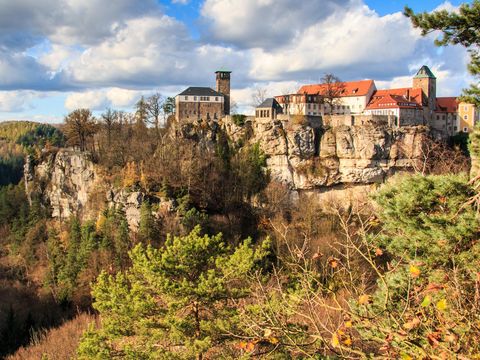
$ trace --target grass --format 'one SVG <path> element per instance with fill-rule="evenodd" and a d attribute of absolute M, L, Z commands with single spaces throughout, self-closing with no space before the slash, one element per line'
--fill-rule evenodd
<path fill-rule="evenodd" d="M 62 360 L 75 358 L 76 350 L 81 337 L 83 333 L 87 328 L 89 324 L 97 319 L 92 315 L 82 313 L 57 328 L 52 329 L 48 331 L 41 331 L 37 332 L 32 336 L 33 340 L 30 345 L 19 349 L 12 355 L 6 358 L 6 360 L 31 360 L 35 359 L 50 360 Z"/>

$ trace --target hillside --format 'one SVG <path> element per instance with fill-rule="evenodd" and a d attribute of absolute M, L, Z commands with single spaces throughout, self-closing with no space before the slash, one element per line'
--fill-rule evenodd
<path fill-rule="evenodd" d="M 9 121 L 0 123 L 0 185 L 16 184 L 21 180 L 23 168 L 24 159 L 27 154 L 33 154 L 37 153 L 48 144 L 55 146 L 62 146 L 64 142 L 63 134 L 56 128 L 51 125 L 27 121 Z"/>

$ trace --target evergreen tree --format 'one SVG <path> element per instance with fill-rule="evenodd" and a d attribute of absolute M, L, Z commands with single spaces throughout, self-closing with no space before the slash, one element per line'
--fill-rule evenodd
<path fill-rule="evenodd" d="M 246 297 L 250 291 L 250 276 L 259 262 L 266 254 L 267 243 L 255 251 L 249 239 L 234 249 L 225 244 L 221 234 L 212 237 L 200 235 L 200 228 L 196 227 L 189 235 L 182 237 L 168 237 L 165 246 L 160 249 L 139 245 L 130 252 L 132 267 L 126 272 L 112 276 L 102 273 L 93 287 L 94 307 L 99 311 L 103 326 L 98 329 L 91 328 L 84 335 L 79 348 L 79 359 L 111 359 L 120 358 L 143 359 L 201 359 L 205 356 L 220 355 L 216 347 L 230 343 L 237 321 L 238 307 L 235 301 Z"/>
<path fill-rule="evenodd" d="M 382 231 L 379 236 L 368 236 L 366 240 L 371 244 L 371 253 L 385 252 L 390 259 L 387 272 L 383 273 L 378 269 L 379 278 L 376 289 L 372 295 L 362 295 L 353 305 L 354 329 L 360 334 L 363 344 L 370 343 L 371 350 L 390 358 L 445 358 L 457 358 L 458 354 L 465 358 L 476 358 L 480 353 L 480 347 L 472 340 L 480 337 L 480 331 L 474 324 L 480 320 L 478 297 L 474 290 L 478 285 L 478 265 L 480 261 L 480 245 L 478 241 L 480 234 L 480 225 L 476 206 L 471 200 L 475 192 L 465 175 L 428 176 L 424 177 L 418 175 L 405 178 L 387 185 L 374 197 L 379 207 L 379 218 L 382 224 Z"/>
<path fill-rule="evenodd" d="M 405 15 L 410 18 L 414 26 L 422 29 L 422 35 L 426 35 L 433 31 L 437 30 L 442 32 L 443 37 L 435 41 L 436 45 L 441 46 L 445 46 L 451 44 L 459 44 L 464 46 L 469 49 L 471 56 L 471 61 L 468 67 L 471 74 L 478 78 L 480 75 L 480 55 L 479 51 L 480 41 L 480 0 L 474 0 L 471 4 L 465 3 L 460 6 L 458 11 L 451 11 L 443 10 L 427 13 L 427 12 L 416 14 L 408 7 L 405 8 Z M 478 82 L 471 85 L 470 89 L 465 89 L 462 100 L 476 104 L 478 107 L 480 104 L 480 88 Z"/>

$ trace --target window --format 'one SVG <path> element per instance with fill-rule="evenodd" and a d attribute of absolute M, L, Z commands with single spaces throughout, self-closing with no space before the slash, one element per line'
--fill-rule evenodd
<path fill-rule="evenodd" d="M 188 96 L 185 96 L 185 100 L 188 100 Z"/>
<path fill-rule="evenodd" d="M 464 127 L 463 130 L 463 132 L 467 133 L 468 132 L 468 128 L 466 127 Z"/>
<path fill-rule="evenodd" d="M 464 106 L 464 111 L 468 111 L 468 107 L 466 106 Z"/>
<path fill-rule="evenodd" d="M 468 120 L 468 115 L 464 115 L 464 120 Z"/>
<path fill-rule="evenodd" d="M 206 101 L 210 101 L 210 98 L 208 97 L 206 97 Z"/>
<path fill-rule="evenodd" d="M 194 101 L 198 100 L 197 99 L 197 96 L 194 96 Z"/>
<path fill-rule="evenodd" d="M 218 97 L 215 97 L 215 101 L 218 101 Z"/>

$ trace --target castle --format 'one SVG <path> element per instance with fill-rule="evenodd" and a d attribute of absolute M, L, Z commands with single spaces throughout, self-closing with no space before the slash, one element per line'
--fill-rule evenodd
<path fill-rule="evenodd" d="M 428 125 L 440 137 L 448 137 L 460 132 L 470 132 L 480 119 L 480 112 L 473 104 L 461 103 L 454 97 L 436 97 L 437 87 L 436 78 L 428 66 L 423 65 L 412 79 L 412 87 L 378 90 L 374 80 L 368 80 L 322 84 L 304 85 L 296 93 L 280 95 L 267 99 L 255 109 L 255 119 L 262 121 L 277 119 L 287 120 L 293 116 L 300 116 L 326 125 L 341 124 L 352 125 L 372 121 L 384 121 L 395 127 L 415 125 Z M 230 114 L 230 83 L 231 71 L 220 70 L 216 73 L 216 90 L 206 87 L 190 87 L 176 96 L 176 119 L 180 121 L 207 120 L 217 120 Z"/>
<path fill-rule="evenodd" d="M 185 90 L 176 96 L 175 100 L 176 106 L 176 112 L 175 116 L 177 121 L 184 120 L 188 121 L 197 120 L 218 120 L 230 114 L 230 77 L 231 71 L 223 70 L 215 71 L 216 77 L 216 90 L 206 87 L 190 87 Z"/>

